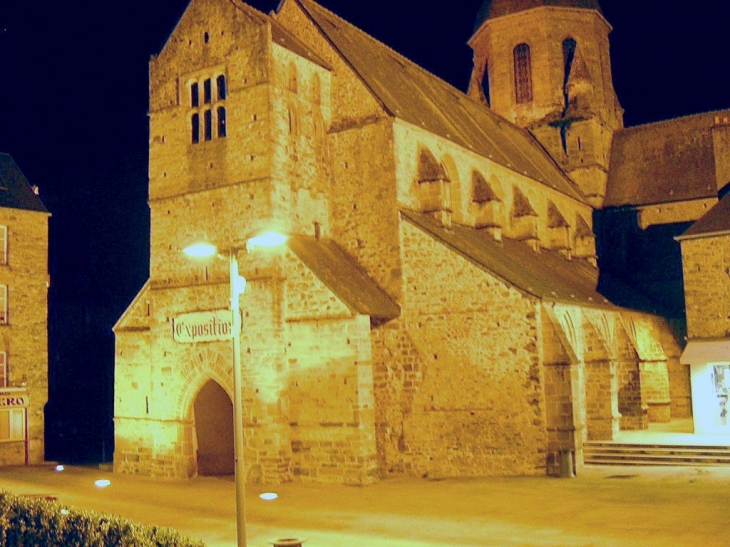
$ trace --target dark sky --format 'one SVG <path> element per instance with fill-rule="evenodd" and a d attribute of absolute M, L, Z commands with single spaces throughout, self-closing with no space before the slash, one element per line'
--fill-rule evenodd
<path fill-rule="evenodd" d="M 149 56 L 159 52 L 187 4 L 187 0 L 124 0 L 117 2 L 96 1 L 0 0 L 0 53 L 0 150 L 12 154 L 32 184 L 40 186 L 41 196 L 52 214 L 51 274 L 57 297 L 98 303 L 112 317 L 117 318 L 146 279 L 148 254 L 147 167 L 147 73 Z M 606 17 L 615 29 L 611 36 L 614 80 L 628 126 L 730 106 L 730 96 L 725 85 L 728 58 L 726 2 L 698 2 L 695 9 L 676 9 L 665 1 L 601 1 Z M 466 44 L 481 0 L 322 0 L 323 4 L 457 87 L 465 90 L 471 67 L 471 53 Z M 276 7 L 276 0 L 255 0 L 250 3 L 265 12 Z"/>

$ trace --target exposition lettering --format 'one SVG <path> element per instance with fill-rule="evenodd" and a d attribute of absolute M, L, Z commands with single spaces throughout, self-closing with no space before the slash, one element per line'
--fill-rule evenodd
<path fill-rule="evenodd" d="M 222 320 L 215 316 L 205 321 L 192 322 L 179 320 L 175 322 L 175 330 L 176 338 L 193 341 L 200 339 L 224 339 L 231 336 L 232 326 L 230 319 Z"/>

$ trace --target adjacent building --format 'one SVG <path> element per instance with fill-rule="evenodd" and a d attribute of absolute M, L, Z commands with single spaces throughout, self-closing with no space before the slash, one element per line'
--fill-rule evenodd
<path fill-rule="evenodd" d="M 115 421 L 115 471 L 163 476 L 230 473 L 233 469 L 233 382 L 228 260 L 190 261 L 181 250 L 204 240 L 235 256 L 249 285 L 241 298 L 243 391 L 248 480 L 274 482 L 296 480 L 364 484 L 392 475 L 431 477 L 558 474 L 567 467 L 581 470 L 584 441 L 615 438 L 619 431 L 691 416 L 690 373 L 679 361 L 684 343 L 675 313 L 668 313 L 628 275 L 603 275 L 606 253 L 621 244 L 622 229 L 612 229 L 615 211 L 635 215 L 631 230 L 694 221 L 717 201 L 717 186 L 690 196 L 668 155 L 647 152 L 656 169 L 670 176 L 657 182 L 635 155 L 634 138 L 649 147 L 662 137 L 674 143 L 681 158 L 706 172 L 705 141 L 689 151 L 682 143 L 711 133 L 717 115 L 674 124 L 665 138 L 660 129 L 628 130 L 612 84 L 607 22 L 596 0 L 487 0 L 478 15 L 472 46 L 475 62 L 468 93 L 462 93 L 312 0 L 285 0 L 268 16 L 237 0 L 193 0 L 150 69 L 150 278 L 116 326 Z M 270 228 L 290 235 L 285 247 L 245 252 L 248 237 Z M 675 228 L 658 239 L 671 248 L 682 272 Z M 642 185 L 642 201 L 627 191 Z M 628 248 L 622 264 L 636 263 Z"/>
<path fill-rule="evenodd" d="M 37 190 L 30 185 L 10 155 L 0 153 L 0 465 L 18 465 L 44 462 L 44 408 L 48 398 L 48 308 L 47 295 L 49 279 L 48 270 L 48 213 L 37 194 Z"/>

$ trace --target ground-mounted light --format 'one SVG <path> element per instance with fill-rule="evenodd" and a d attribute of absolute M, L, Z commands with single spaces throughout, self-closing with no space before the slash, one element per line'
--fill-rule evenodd
<path fill-rule="evenodd" d="M 95 481 L 95 486 L 99 488 L 104 488 L 110 486 L 111 482 L 110 480 L 106 479 L 100 479 Z"/>
<path fill-rule="evenodd" d="M 272 501 L 277 499 L 279 494 L 271 492 L 268 492 L 260 494 L 259 498 L 265 501 Z"/>
<path fill-rule="evenodd" d="M 55 466 L 55 471 L 57 472 L 61 472 L 65 470 L 65 469 L 64 465 L 60 465 L 60 464 Z"/>
<path fill-rule="evenodd" d="M 62 515 L 68 515 L 69 513 L 68 509 L 64 508 L 63 508 L 59 510 Z"/>

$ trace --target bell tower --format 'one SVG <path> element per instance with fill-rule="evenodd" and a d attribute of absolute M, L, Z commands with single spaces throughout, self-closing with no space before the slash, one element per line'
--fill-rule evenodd
<path fill-rule="evenodd" d="M 616 96 L 612 81 L 608 36 L 612 29 L 604 17 L 597 0 L 485 0 L 478 14 L 474 34 L 469 43 L 474 53 L 474 65 L 469 90 L 469 96 L 488 105 L 497 113 L 531 131 L 579 187 L 593 207 L 601 207 L 605 195 L 611 143 L 614 131 L 623 128 L 623 111 Z"/>

